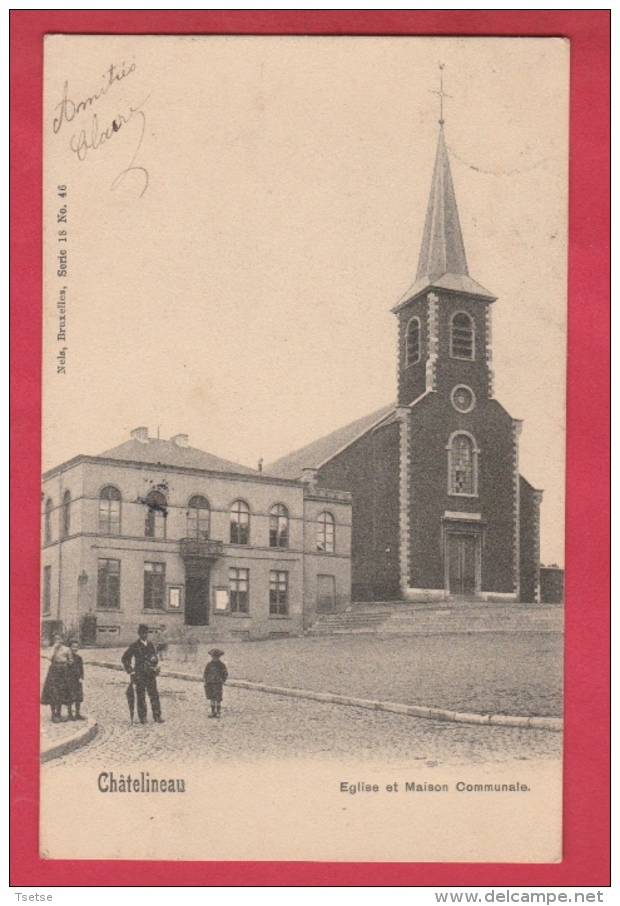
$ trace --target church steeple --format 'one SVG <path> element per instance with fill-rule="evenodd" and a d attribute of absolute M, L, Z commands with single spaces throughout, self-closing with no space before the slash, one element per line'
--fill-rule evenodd
<path fill-rule="evenodd" d="M 496 299 L 491 293 L 470 277 L 467 262 L 444 131 L 443 99 L 449 96 L 444 92 L 442 76 L 438 93 L 440 101 L 439 134 L 415 282 L 392 310 L 399 319 L 399 335 L 398 400 L 400 405 L 409 405 L 426 393 L 437 392 L 450 402 L 450 410 L 454 409 L 451 393 L 464 387 L 474 400 L 492 397 L 491 303 Z"/>
<path fill-rule="evenodd" d="M 430 192 L 415 281 L 392 311 L 397 313 L 415 297 L 431 288 L 443 289 L 453 292 L 466 293 L 491 301 L 495 301 L 495 296 L 470 277 L 469 274 L 447 148 L 444 135 L 443 98 L 450 96 L 443 92 L 443 80 L 438 94 L 441 102 L 438 140 Z"/>
<path fill-rule="evenodd" d="M 467 264 L 447 150 L 444 135 L 443 122 L 441 121 L 430 194 L 416 277 L 416 281 L 425 278 L 431 283 L 446 274 L 468 276 Z"/>

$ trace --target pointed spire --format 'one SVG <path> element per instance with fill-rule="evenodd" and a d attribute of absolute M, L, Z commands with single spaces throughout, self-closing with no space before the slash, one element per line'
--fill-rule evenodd
<path fill-rule="evenodd" d="M 432 282 L 445 274 L 469 276 L 448 155 L 444 136 L 443 123 L 441 120 L 433 177 L 417 271 L 416 280 L 425 277 Z"/>
<path fill-rule="evenodd" d="M 475 281 L 469 275 L 444 133 L 443 100 L 451 96 L 443 90 L 443 74 L 444 64 L 440 63 L 440 86 L 438 91 L 432 91 L 439 97 L 439 137 L 424 230 L 415 282 L 392 310 L 396 314 L 412 300 L 430 287 L 477 296 L 491 302 L 495 301 L 495 296 Z"/>

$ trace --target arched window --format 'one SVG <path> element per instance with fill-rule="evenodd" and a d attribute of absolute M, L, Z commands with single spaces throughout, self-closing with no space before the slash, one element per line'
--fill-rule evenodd
<path fill-rule="evenodd" d="M 120 534 L 121 528 L 121 495 L 118 489 L 112 486 L 106 486 L 101 491 L 99 497 L 99 533 L 103 534 L 114 535 Z"/>
<path fill-rule="evenodd" d="M 454 315 L 451 321 L 451 329 L 450 342 L 451 356 L 458 359 L 473 360 L 475 356 L 475 338 L 474 325 L 470 316 L 464 312 L 459 312 Z"/>
<path fill-rule="evenodd" d="M 270 511 L 270 522 L 269 543 L 271 548 L 288 548 L 288 532 L 289 518 L 287 508 L 281 504 L 277 504 L 272 507 Z"/>
<path fill-rule="evenodd" d="M 189 499 L 187 517 L 187 533 L 190 538 L 208 539 L 210 528 L 210 508 L 208 500 L 204 496 L 196 495 Z"/>
<path fill-rule="evenodd" d="M 52 500 L 48 498 L 45 504 L 44 529 L 44 543 L 51 543 L 53 539 L 52 530 L 52 517 L 53 505 Z"/>
<path fill-rule="evenodd" d="M 63 496 L 62 511 L 61 520 L 62 536 L 67 537 L 70 533 L 71 499 L 71 494 L 69 490 L 66 490 Z"/>
<path fill-rule="evenodd" d="M 248 504 L 242 500 L 237 500 L 232 504 L 231 511 L 230 534 L 230 543 L 245 545 L 249 544 L 249 533 L 250 511 Z"/>
<path fill-rule="evenodd" d="M 145 537 L 161 539 L 166 537 L 167 502 L 165 497 L 161 492 L 153 490 L 147 496 L 145 501 L 147 509 L 145 520 Z"/>
<path fill-rule="evenodd" d="M 406 333 L 405 362 L 405 367 L 415 364 L 420 360 L 420 321 L 418 317 L 413 317 L 408 323 Z"/>
<path fill-rule="evenodd" d="M 467 433 L 456 433 L 451 437 L 448 447 L 448 493 L 452 495 L 465 496 L 477 496 L 478 490 L 478 449 L 474 439 Z"/>
<path fill-rule="evenodd" d="M 322 552 L 333 553 L 335 549 L 335 520 L 331 513 L 325 511 L 319 514 L 317 521 L 317 550 Z"/>

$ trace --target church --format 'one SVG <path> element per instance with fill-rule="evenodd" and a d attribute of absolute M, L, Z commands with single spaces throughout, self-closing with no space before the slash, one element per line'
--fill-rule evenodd
<path fill-rule="evenodd" d="M 304 480 L 317 488 L 329 488 L 349 492 L 352 500 L 352 601 L 434 601 L 450 599 L 508 602 L 540 601 L 539 512 L 542 494 L 519 473 L 519 440 L 521 421 L 511 417 L 494 395 L 492 356 L 492 309 L 496 297 L 469 275 L 442 119 L 415 282 L 392 310 L 398 324 L 397 401 L 269 465 L 265 470 L 274 477 Z"/>

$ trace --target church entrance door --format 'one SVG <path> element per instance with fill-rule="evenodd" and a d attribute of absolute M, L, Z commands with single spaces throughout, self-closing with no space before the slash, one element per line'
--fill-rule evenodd
<path fill-rule="evenodd" d="M 209 621 L 209 575 L 207 574 L 192 576 L 186 575 L 185 598 L 185 621 L 186 625 L 195 626 L 201 626 L 208 625 Z"/>
<path fill-rule="evenodd" d="M 477 574 L 478 536 L 473 534 L 449 532 L 446 537 L 447 543 L 448 590 L 450 595 L 462 597 L 476 596 L 477 591 Z"/>

